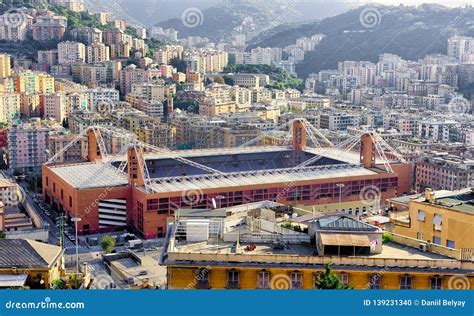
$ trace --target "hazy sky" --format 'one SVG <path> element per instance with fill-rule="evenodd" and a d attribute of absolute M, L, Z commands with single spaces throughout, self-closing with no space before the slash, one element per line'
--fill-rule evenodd
<path fill-rule="evenodd" d="M 401 4 L 408 5 L 419 5 L 425 3 L 433 3 L 451 7 L 455 7 L 464 6 L 467 4 L 473 5 L 474 1 L 472 0 L 416 0 L 373 0 L 375 1 L 369 0 L 358 0 L 361 4 L 372 3 L 378 3 L 390 5 L 397 5 Z"/>

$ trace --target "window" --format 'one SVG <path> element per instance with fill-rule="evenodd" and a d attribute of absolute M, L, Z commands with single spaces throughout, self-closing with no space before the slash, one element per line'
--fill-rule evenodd
<path fill-rule="evenodd" d="M 421 210 L 419 210 L 418 213 L 418 220 L 421 221 L 425 221 L 425 212 Z"/>
<path fill-rule="evenodd" d="M 258 283 L 257 287 L 260 289 L 266 289 L 270 288 L 270 273 L 267 271 L 263 270 L 258 272 Z"/>
<path fill-rule="evenodd" d="M 417 232 L 417 239 L 420 240 L 424 240 L 424 236 L 423 232 Z"/>
<path fill-rule="evenodd" d="M 412 277 L 408 275 L 405 275 L 400 278 L 400 288 L 401 290 L 408 289 L 412 289 Z"/>
<path fill-rule="evenodd" d="M 455 241 L 449 240 L 447 240 L 446 245 L 448 248 L 453 248 L 454 250 L 455 246 Z"/>
<path fill-rule="evenodd" d="M 210 271 L 207 269 L 203 268 L 196 271 L 196 289 L 209 289 L 210 287 L 209 277 Z"/>
<path fill-rule="evenodd" d="M 64 200 L 64 192 L 62 188 L 60 192 L 61 192 L 61 199 Z"/>
<path fill-rule="evenodd" d="M 430 283 L 431 289 L 435 290 L 439 290 L 442 289 L 442 280 L 440 276 L 435 276 L 430 278 Z"/>
<path fill-rule="evenodd" d="M 442 216 L 439 214 L 435 214 L 433 218 L 433 220 L 434 230 L 441 231 L 442 220 Z"/>
<path fill-rule="evenodd" d="M 69 207 L 72 207 L 72 198 L 73 197 L 69 196 Z"/>
<path fill-rule="evenodd" d="M 341 283 L 347 286 L 349 282 L 348 283 L 349 275 L 346 273 L 340 273 L 339 275 L 339 279 Z"/>
<path fill-rule="evenodd" d="M 382 275 L 380 274 L 371 274 L 369 278 L 369 289 L 380 289 L 381 287 L 381 279 Z"/>
<path fill-rule="evenodd" d="M 297 271 L 293 271 L 291 274 L 290 278 L 291 282 L 291 288 L 294 289 L 301 289 L 302 287 L 302 279 L 303 275 L 302 272 Z"/>
<path fill-rule="evenodd" d="M 441 245 L 441 238 L 436 236 L 433 236 L 433 243 L 437 245 Z"/>
<path fill-rule="evenodd" d="M 239 278 L 239 271 L 235 270 L 229 270 L 227 273 L 227 288 L 232 289 L 239 289 L 240 285 Z"/>

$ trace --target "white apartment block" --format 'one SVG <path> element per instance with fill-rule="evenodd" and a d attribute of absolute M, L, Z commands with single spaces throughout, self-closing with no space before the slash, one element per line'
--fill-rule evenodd
<path fill-rule="evenodd" d="M 20 111 L 20 103 L 21 105 L 20 95 L 15 93 L 0 93 L 0 122 L 8 122 L 19 115 Z"/>
<path fill-rule="evenodd" d="M 66 41 L 67 42 L 62 42 L 58 44 L 58 64 L 68 65 L 80 62 L 85 62 L 86 58 L 86 48 L 84 44 L 78 42 Z"/>

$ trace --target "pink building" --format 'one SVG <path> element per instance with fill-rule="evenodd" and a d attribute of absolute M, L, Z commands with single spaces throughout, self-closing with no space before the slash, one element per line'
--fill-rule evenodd
<path fill-rule="evenodd" d="M 57 132 L 63 129 L 61 125 L 55 121 L 49 120 L 32 119 L 29 123 L 15 124 L 9 129 L 8 138 L 8 146 L 9 168 L 14 169 L 30 170 L 41 167 L 42 163 L 46 161 L 47 157 L 46 150 L 48 147 L 48 138 L 51 133 Z"/>

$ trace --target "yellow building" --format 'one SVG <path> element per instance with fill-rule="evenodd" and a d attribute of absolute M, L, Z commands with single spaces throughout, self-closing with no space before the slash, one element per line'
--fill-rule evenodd
<path fill-rule="evenodd" d="M 319 274 L 324 271 L 326 263 L 330 263 L 341 282 L 354 289 L 474 289 L 474 262 L 459 259 L 460 252 L 453 249 L 444 250 L 437 246 L 425 251 L 418 249 L 412 239 L 394 234 L 383 234 L 381 229 L 344 214 L 316 214 L 304 222 L 295 222 L 283 217 L 276 203 L 267 201 L 213 210 L 178 210 L 179 218 L 170 226 L 171 232 L 161 264 L 167 267 L 168 289 L 315 289 Z"/>
<path fill-rule="evenodd" d="M 55 82 L 53 77 L 47 74 L 34 72 L 29 70 L 27 71 L 23 71 L 18 73 L 16 77 L 16 93 L 36 93 L 45 94 L 54 93 L 55 89 Z"/>
<path fill-rule="evenodd" d="M 427 189 L 423 195 L 419 195 L 390 199 L 391 211 L 391 220 L 393 224 L 393 232 L 399 234 L 449 248 L 460 249 L 470 253 L 474 252 L 474 206 L 471 201 L 474 200 L 474 190 L 470 188 L 459 191 L 434 191 Z"/>
<path fill-rule="evenodd" d="M 10 77 L 11 75 L 11 60 L 9 55 L 4 54 L 0 54 L 0 79 L 4 79 Z"/>
<path fill-rule="evenodd" d="M 61 247 L 30 240 L 16 239 L 0 239 L 0 288 L 21 288 L 25 286 L 34 289 L 49 289 L 53 280 L 59 279 L 65 275 L 64 264 L 64 251 Z"/>
<path fill-rule="evenodd" d="M 235 113 L 236 111 L 236 105 L 234 101 L 223 103 L 217 102 L 213 100 L 208 99 L 199 105 L 199 114 L 209 117 L 213 117 L 228 113 Z"/>
<path fill-rule="evenodd" d="M 54 77 L 51 76 L 46 74 L 38 74 L 39 82 L 39 88 L 38 92 L 42 94 L 50 94 L 55 92 L 55 81 Z"/>

